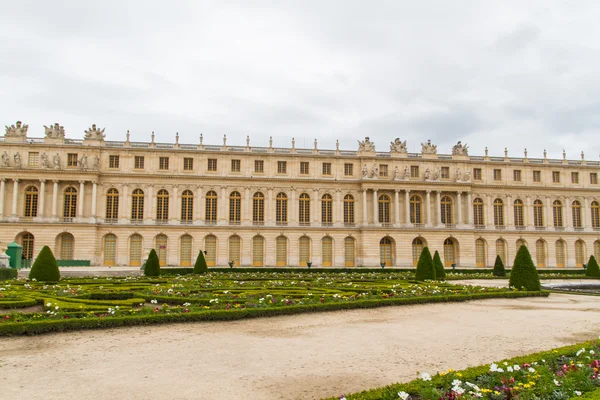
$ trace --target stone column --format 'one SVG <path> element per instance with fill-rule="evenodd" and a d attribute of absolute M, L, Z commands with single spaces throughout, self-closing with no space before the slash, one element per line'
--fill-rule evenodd
<path fill-rule="evenodd" d="M 572 210 L 570 197 L 565 197 L 563 212 L 564 213 L 563 220 L 565 229 L 573 228 Z"/>
<path fill-rule="evenodd" d="M 512 199 L 511 195 L 507 195 L 504 200 L 505 206 L 505 223 L 508 227 L 508 229 L 514 229 L 514 207 L 511 207 L 513 202 Z"/>
<path fill-rule="evenodd" d="M 410 217 L 410 190 L 405 190 L 405 223 L 407 226 L 411 224 Z"/>
<path fill-rule="evenodd" d="M 311 202 L 311 208 L 312 220 L 316 226 L 319 222 L 321 219 L 321 200 L 318 189 L 313 189 L 313 202 Z"/>
<path fill-rule="evenodd" d="M 196 222 L 203 220 L 203 214 L 202 197 L 203 190 L 202 186 L 198 185 L 196 188 L 196 195 L 194 201 L 194 224 L 197 224 L 201 222 Z"/>
<path fill-rule="evenodd" d="M 486 196 L 486 213 L 485 211 L 486 217 L 484 221 L 484 222 L 488 227 L 491 226 L 495 225 L 493 207 L 492 195 L 488 194 Z"/>
<path fill-rule="evenodd" d="M 474 225 L 473 224 L 473 210 L 472 201 L 471 192 L 467 192 L 467 224 L 470 226 Z"/>
<path fill-rule="evenodd" d="M 40 179 L 40 188 L 38 206 L 37 218 L 42 218 L 44 217 L 45 197 L 45 188 L 46 180 L 44 179 Z"/>
<path fill-rule="evenodd" d="M 526 203 L 524 213 L 526 217 L 526 221 L 525 219 L 524 224 L 526 226 L 533 227 L 534 224 L 532 200 L 531 196 L 526 196 Z M 532 229 L 534 228 L 529 228 Z"/>
<path fill-rule="evenodd" d="M 57 180 L 53 180 L 53 187 L 52 208 L 52 217 L 55 221 L 57 217 L 57 205 L 58 199 L 59 181 Z"/>
<path fill-rule="evenodd" d="M 362 209 L 363 223 L 362 221 L 363 226 L 368 224 L 368 220 L 367 203 L 367 191 L 366 189 L 362 189 Z"/>
<path fill-rule="evenodd" d="M 80 184 L 79 189 L 78 208 L 77 217 L 80 218 L 83 216 L 83 208 L 85 200 L 85 181 L 81 180 L 83 181 L 79 181 Z"/>
<path fill-rule="evenodd" d="M 424 210 L 425 208 L 425 220 L 426 226 L 431 226 L 431 210 L 430 206 L 431 200 L 431 190 L 427 190 L 426 193 L 426 198 L 425 205 Z"/>
<path fill-rule="evenodd" d="M 217 224 L 219 225 L 223 224 L 227 224 L 229 207 L 229 200 L 226 192 L 227 186 L 221 186 L 221 195 L 220 193 L 221 203 L 217 209 Z"/>
<path fill-rule="evenodd" d="M 334 204 L 332 205 L 333 221 L 334 226 L 337 226 L 343 223 L 343 204 L 341 198 L 341 191 L 340 189 L 336 189 L 335 200 Z"/>
<path fill-rule="evenodd" d="M 457 226 L 459 226 L 463 224 L 462 211 L 462 192 L 458 191 L 460 192 L 457 192 Z"/>
<path fill-rule="evenodd" d="M 395 216 L 394 214 L 395 219 L 395 223 L 396 227 L 399 227 L 400 223 L 400 213 L 401 215 L 399 200 L 399 189 L 395 189 L 397 190 L 394 190 L 394 202 L 395 200 L 394 208 Z"/>
<path fill-rule="evenodd" d="M 296 189 L 292 188 L 290 191 L 291 196 L 289 197 L 291 198 L 289 203 L 288 204 L 288 224 L 293 224 L 297 225 L 298 223 L 298 213 L 297 208 L 298 210 L 298 204 L 296 198 Z"/>
<path fill-rule="evenodd" d="M 144 219 L 146 224 L 153 224 L 154 216 L 152 213 L 153 209 L 154 198 L 153 193 L 153 185 L 148 185 L 146 190 L 147 194 L 145 200 L 145 206 L 146 210 L 144 215 Z"/>
<path fill-rule="evenodd" d="M 253 213 L 252 200 L 250 196 L 250 187 L 246 187 L 244 188 L 245 192 L 245 201 L 242 202 L 242 207 L 241 211 L 242 215 L 242 223 L 245 224 L 249 221 L 251 221 L 253 217 L 252 214 Z"/>
<path fill-rule="evenodd" d="M 173 185 L 172 190 L 172 204 L 170 201 L 169 208 L 169 213 L 168 217 L 172 222 L 176 224 L 180 222 L 181 214 L 181 202 L 178 197 L 179 189 L 178 185 Z"/>
<path fill-rule="evenodd" d="M 91 213 L 90 223 L 91 222 L 95 222 L 97 214 L 97 188 L 98 182 L 95 181 L 91 183 L 93 183 L 92 192 Z M 124 193 L 123 200 L 121 200 L 122 203 L 126 203 L 126 193 Z"/>
<path fill-rule="evenodd" d="M 17 214 L 18 194 L 19 179 L 14 179 L 13 182 L 13 198 L 11 216 L 16 218 Z"/>
<path fill-rule="evenodd" d="M 373 223 L 374 225 L 378 224 L 378 191 L 377 189 L 373 189 Z"/>
<path fill-rule="evenodd" d="M 583 200 L 582 212 L 581 215 L 582 227 L 584 230 L 588 230 L 588 227 L 591 227 L 591 214 L 589 210 L 589 200 L 586 196 Z"/>
<path fill-rule="evenodd" d="M 276 207 L 273 203 L 273 189 L 274 188 L 270 187 L 266 190 L 268 190 L 268 201 L 266 205 L 265 206 L 265 212 L 267 216 L 267 221 L 269 226 L 273 225 L 275 211 Z M 289 209 L 288 212 L 289 214 Z"/>
<path fill-rule="evenodd" d="M 5 184 L 6 178 L 1 178 L 0 181 L 0 217 L 1 219 L 4 215 L 4 208 L 5 188 Z"/>
<path fill-rule="evenodd" d="M 546 196 L 546 205 L 547 203 L 546 210 L 547 208 L 546 215 L 546 224 L 547 228 L 549 228 L 553 226 L 553 222 L 552 203 L 551 198 L 550 196 Z"/>
<path fill-rule="evenodd" d="M 437 218 L 437 225 L 440 226 L 442 225 L 441 210 L 441 191 L 436 191 L 436 198 Z"/>

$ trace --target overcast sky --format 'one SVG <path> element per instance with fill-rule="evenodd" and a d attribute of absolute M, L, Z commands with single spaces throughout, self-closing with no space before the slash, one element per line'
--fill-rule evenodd
<path fill-rule="evenodd" d="M 569 158 L 578 159 L 583 149 L 587 159 L 598 160 L 600 142 L 600 3 L 596 1 L 372 1 L 151 1 L 18 1 L 0 1 L 0 125 L 11 125 L 18 119 L 30 125 L 29 137 L 44 137 L 43 125 L 58 122 L 66 127 L 67 137 L 80 138 L 92 123 L 106 128 L 107 140 L 124 140 L 128 128 L 134 141 L 149 141 L 151 131 L 156 131 L 156 141 L 173 142 L 178 131 L 183 143 L 197 143 L 202 132 L 205 144 L 221 144 L 224 133 L 231 145 L 244 145 L 247 134 L 255 146 L 266 146 L 271 135 L 275 146 L 288 147 L 295 136 L 297 147 L 311 147 L 316 137 L 320 148 L 334 148 L 338 138 L 342 149 L 357 149 L 356 140 L 369 136 L 379 151 L 389 151 L 389 142 L 397 137 L 408 142 L 409 151 L 420 151 L 420 143 L 430 139 L 445 154 L 459 140 L 470 145 L 470 154 L 480 156 L 487 145 L 491 155 L 501 155 L 507 146 L 510 156 L 521 156 L 526 146 L 530 157 L 541 157 L 545 147 L 551 157 L 559 157 L 564 147 Z"/>

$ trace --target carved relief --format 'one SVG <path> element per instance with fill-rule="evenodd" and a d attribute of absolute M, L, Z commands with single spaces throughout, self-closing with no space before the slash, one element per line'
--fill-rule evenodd
<path fill-rule="evenodd" d="M 371 171 L 371 177 L 373 178 L 377 178 L 379 174 L 379 170 L 377 165 L 378 164 L 374 163 L 372 168 Z"/>
<path fill-rule="evenodd" d="M 5 150 L 4 153 L 2 155 L 0 162 L 2 167 L 8 167 L 9 165 L 9 156 L 7 152 Z"/>
<path fill-rule="evenodd" d="M 44 168 L 49 168 L 51 167 L 50 162 L 46 153 L 41 153 L 41 157 L 40 155 L 41 161 L 41 166 Z"/>
<path fill-rule="evenodd" d="M 58 153 L 56 153 L 53 157 L 53 162 L 55 170 L 60 168 L 60 157 Z"/>
<path fill-rule="evenodd" d="M 94 123 L 89 129 L 85 131 L 85 135 L 84 139 L 89 140 L 104 140 L 105 136 L 104 132 L 106 128 L 100 129 L 98 129 Z"/>
<path fill-rule="evenodd" d="M 63 126 L 61 126 L 57 123 L 54 124 L 49 127 L 44 125 L 45 131 L 45 137 L 48 138 L 64 138 L 65 136 L 65 130 Z"/>
<path fill-rule="evenodd" d="M 5 137 L 26 137 L 28 129 L 28 125 L 22 125 L 22 121 L 17 121 L 15 125 L 8 126 L 4 126 L 6 130 Z"/>
<path fill-rule="evenodd" d="M 375 152 L 375 147 L 374 143 L 370 141 L 369 137 L 365 137 L 365 141 L 358 141 L 359 146 L 358 151 L 373 152 Z"/>
<path fill-rule="evenodd" d="M 20 153 L 17 152 L 14 156 L 13 155 L 14 159 L 15 167 L 20 168 L 21 168 L 21 158 Z"/>

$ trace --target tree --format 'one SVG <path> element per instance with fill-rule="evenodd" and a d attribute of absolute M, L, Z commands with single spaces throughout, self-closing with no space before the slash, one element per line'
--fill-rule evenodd
<path fill-rule="evenodd" d="M 427 280 L 435 280 L 435 271 L 431 254 L 427 246 L 425 246 L 422 251 L 417 264 L 416 273 L 416 279 L 420 281 Z"/>
<path fill-rule="evenodd" d="M 502 259 L 499 254 L 497 255 L 494 266 L 493 273 L 494 276 L 502 277 L 506 276 L 506 273 L 504 265 Z"/>
<path fill-rule="evenodd" d="M 586 276 L 599 277 L 600 277 L 600 269 L 598 264 L 594 256 L 595 255 L 591 255 L 587 265 L 586 271 L 585 272 Z"/>
<path fill-rule="evenodd" d="M 515 258 L 509 281 L 509 286 L 520 290 L 535 291 L 541 290 L 541 287 L 537 270 L 533 262 L 527 246 L 522 245 L 519 249 L 515 257 Z"/>
<path fill-rule="evenodd" d="M 57 262 L 52 252 L 48 246 L 44 246 L 37 257 L 29 273 L 29 279 L 35 279 L 38 281 L 48 281 L 55 282 L 60 280 L 60 273 Z"/>
<path fill-rule="evenodd" d="M 152 249 L 149 254 L 144 269 L 144 275 L 147 276 L 160 276 L 160 263 L 157 255 L 155 250 L 153 249 Z"/>
<path fill-rule="evenodd" d="M 437 280 L 444 280 L 446 276 L 445 270 L 438 251 L 436 250 L 433 257 L 433 263 L 436 275 Z"/>
<path fill-rule="evenodd" d="M 204 252 L 200 249 L 198 256 L 194 265 L 193 273 L 196 274 L 205 274 L 209 271 L 208 270 L 207 264 L 204 256 Z"/>

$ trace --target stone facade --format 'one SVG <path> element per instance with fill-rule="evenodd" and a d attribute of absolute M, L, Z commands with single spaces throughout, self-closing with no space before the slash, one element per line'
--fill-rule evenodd
<path fill-rule="evenodd" d="M 83 140 L 64 138 L 64 127 L 56 124 L 46 127 L 45 139 L 26 138 L 27 129 L 21 129 L 15 141 L 16 126 L 7 127 L 7 136 L 0 139 L 0 241 L 22 243 L 26 257 L 35 257 L 44 245 L 50 245 L 58 259 L 84 259 L 98 265 L 139 265 L 151 248 L 156 248 L 164 265 L 191 265 L 200 249 L 206 250 L 209 263 L 224 266 L 233 259 L 237 265 L 288 266 L 304 265 L 341 267 L 346 266 L 412 266 L 423 245 L 439 251 L 446 264 L 462 267 L 492 266 L 497 253 L 510 265 L 520 242 L 527 245 L 539 267 L 578 267 L 592 254 L 600 256 L 599 185 L 600 166 L 597 161 L 533 158 L 493 157 L 468 155 L 467 146 L 459 143 L 445 156 L 430 142 L 422 143 L 422 154 L 407 153 L 405 140 L 396 139 L 389 144 L 390 152 L 377 152 L 371 140 L 359 141 L 358 151 L 319 149 L 316 140 L 313 149 L 288 148 L 251 146 L 248 138 L 245 146 L 218 145 L 190 144 L 169 144 L 148 142 L 114 141 L 105 141 L 103 128 L 90 127 Z"/>

